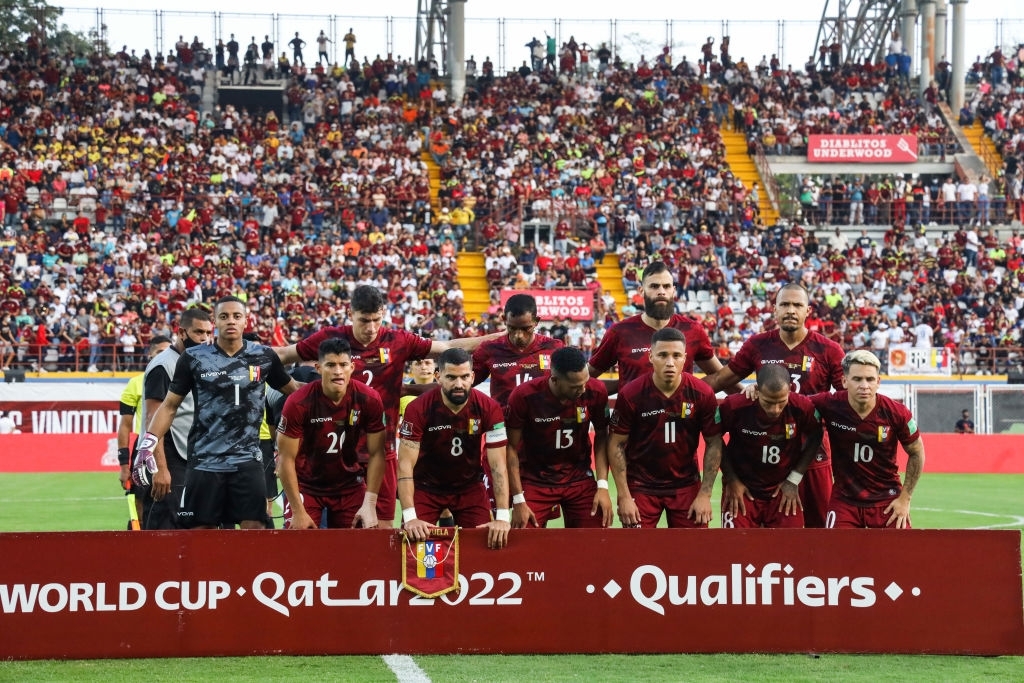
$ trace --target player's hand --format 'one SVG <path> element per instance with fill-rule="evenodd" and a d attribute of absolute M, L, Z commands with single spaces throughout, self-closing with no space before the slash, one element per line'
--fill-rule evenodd
<path fill-rule="evenodd" d="M 538 527 L 539 525 L 535 514 L 526 502 L 522 503 L 514 504 L 512 508 L 511 517 L 511 528 L 524 528 L 528 526 Z"/>
<path fill-rule="evenodd" d="M 152 473 L 152 482 L 151 495 L 154 501 L 158 501 L 169 495 L 172 482 L 169 470 L 163 469 Z"/>
<path fill-rule="evenodd" d="M 429 538 L 430 530 L 435 527 L 422 519 L 415 519 L 405 523 L 403 528 L 408 536 L 415 541 L 424 541 Z"/>
<path fill-rule="evenodd" d="M 495 520 L 481 525 L 476 528 L 488 528 L 488 548 L 495 549 L 500 549 L 508 545 L 508 537 L 511 526 L 509 522 Z"/>
<path fill-rule="evenodd" d="M 286 526 L 290 529 L 317 529 L 318 525 L 311 517 L 301 505 L 300 507 L 291 509 L 291 517 Z"/>
<path fill-rule="evenodd" d="M 131 472 L 130 465 L 120 465 L 119 480 L 122 488 L 127 489 L 129 488 L 128 484 L 131 480 Z"/>
<path fill-rule="evenodd" d="M 758 396 L 757 386 L 754 382 L 742 387 L 742 393 L 748 400 L 753 401 L 757 400 Z"/>
<path fill-rule="evenodd" d="M 641 520 L 637 506 L 632 498 L 618 497 L 618 514 L 620 522 L 624 528 L 636 528 L 640 526 Z"/>
<path fill-rule="evenodd" d="M 688 510 L 688 517 L 693 519 L 699 524 L 708 524 L 712 516 L 710 493 L 699 492 Z"/>
<path fill-rule="evenodd" d="M 724 483 L 723 488 L 723 509 L 733 517 L 742 516 L 746 517 L 745 498 L 754 499 L 745 485 L 739 479 L 734 478 Z"/>
<path fill-rule="evenodd" d="M 377 495 L 369 492 L 366 492 L 361 506 L 354 516 L 353 521 L 352 528 L 376 528 L 379 523 L 376 512 L 376 507 Z"/>
<path fill-rule="evenodd" d="M 152 434 L 147 432 L 140 440 L 137 448 L 135 464 L 131 474 L 133 483 L 142 488 L 150 486 L 152 482 L 151 477 L 157 470 L 157 465 L 153 452 L 158 442 L 158 438 Z"/>
<path fill-rule="evenodd" d="M 614 519 L 614 513 L 608 490 L 599 488 L 596 492 L 593 503 L 591 514 L 592 517 L 601 512 L 602 520 L 602 527 L 607 528 L 612 526 Z"/>
<path fill-rule="evenodd" d="M 775 490 L 772 495 L 773 498 L 781 495 L 782 497 L 779 507 L 780 512 L 785 516 L 795 515 L 804 509 L 799 496 L 799 487 L 791 482 L 787 481 L 783 481 Z"/>
<path fill-rule="evenodd" d="M 905 497 L 901 494 L 888 505 L 883 512 L 886 514 L 891 513 L 886 523 L 886 526 L 893 526 L 895 523 L 895 528 L 900 529 L 906 528 L 910 522 L 910 501 L 909 497 Z"/>

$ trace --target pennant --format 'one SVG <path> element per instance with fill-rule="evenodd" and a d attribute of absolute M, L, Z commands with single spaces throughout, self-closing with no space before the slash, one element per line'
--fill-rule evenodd
<path fill-rule="evenodd" d="M 884 443 L 888 439 L 890 431 L 890 426 L 878 426 L 878 443 Z"/>
<path fill-rule="evenodd" d="M 411 541 L 405 533 L 402 534 L 402 583 L 404 588 L 422 597 L 433 598 L 449 592 L 460 590 L 459 579 L 459 550 L 458 527 L 436 527 L 430 529 L 430 538 L 426 541 Z"/>
<path fill-rule="evenodd" d="M 691 402 L 683 402 L 681 409 L 681 417 L 686 418 L 692 416 L 694 410 L 695 404 Z"/>

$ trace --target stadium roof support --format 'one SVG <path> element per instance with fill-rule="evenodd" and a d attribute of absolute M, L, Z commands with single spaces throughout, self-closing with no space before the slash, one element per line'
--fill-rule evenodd
<path fill-rule="evenodd" d="M 440 69 L 447 69 L 448 11 L 448 0 L 418 0 L 415 56 L 416 62 L 425 61 L 430 64 L 436 63 Z"/>
<path fill-rule="evenodd" d="M 899 16 L 900 0 L 826 0 L 818 32 L 815 48 L 823 43 L 829 45 L 838 42 L 841 47 L 841 60 L 861 62 L 866 58 L 873 63 L 885 57 L 891 30 L 900 25 L 896 23 Z"/>

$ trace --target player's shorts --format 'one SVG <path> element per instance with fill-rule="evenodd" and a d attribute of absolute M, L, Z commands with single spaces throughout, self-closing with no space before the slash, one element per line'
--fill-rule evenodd
<path fill-rule="evenodd" d="M 197 470 L 191 467 L 187 471 L 178 514 L 179 526 L 186 528 L 201 526 L 233 525 L 244 521 L 259 521 L 266 524 L 267 515 L 265 479 L 263 463 L 253 460 L 240 465 L 235 472 L 210 472 Z"/>
<path fill-rule="evenodd" d="M 342 528 L 351 528 L 355 516 L 362 504 L 366 490 L 364 484 L 345 489 L 340 495 L 328 496 L 316 496 L 306 493 L 301 494 L 302 503 L 307 514 L 317 523 L 319 528 L 337 529 Z M 291 508 L 289 502 L 285 496 L 284 514 L 284 528 L 290 528 L 291 518 Z"/>
<path fill-rule="evenodd" d="M 260 449 L 262 454 L 265 480 L 266 496 L 269 500 L 275 498 L 279 495 L 278 482 L 276 472 L 275 445 L 274 440 L 260 440 Z"/>
<path fill-rule="evenodd" d="M 482 481 L 458 492 L 450 493 L 429 492 L 421 489 L 415 489 L 414 500 L 417 517 L 432 524 L 437 524 L 441 511 L 446 508 L 450 510 L 457 526 L 471 528 L 491 522 L 491 514 L 485 489 Z"/>
<path fill-rule="evenodd" d="M 887 528 L 896 529 L 895 524 L 887 527 L 887 522 L 892 513 L 885 513 L 886 508 L 891 504 L 892 500 L 861 506 L 834 497 L 830 502 L 826 518 L 826 528 L 865 528 L 882 529 Z M 905 528 L 911 528 L 909 518 Z"/>
<path fill-rule="evenodd" d="M 168 495 L 159 501 L 152 500 L 151 487 L 145 487 L 142 497 L 143 503 L 143 517 L 141 521 L 142 528 L 146 530 L 167 530 L 180 528 L 177 514 L 185 484 L 187 465 L 186 461 L 175 453 L 165 452 L 166 463 L 171 476 L 171 489 Z"/>
<path fill-rule="evenodd" d="M 829 459 L 822 462 L 814 462 L 807 471 L 798 488 L 801 501 L 804 507 L 804 527 L 809 528 L 825 528 L 826 515 L 831 497 L 833 481 L 832 472 Z"/>
<path fill-rule="evenodd" d="M 698 523 L 687 514 L 700 489 L 700 481 L 689 486 L 657 494 L 633 492 L 633 499 L 638 509 L 641 519 L 640 528 L 656 528 L 663 512 L 667 515 L 668 528 L 708 528 L 708 523 Z"/>
<path fill-rule="evenodd" d="M 796 514 L 790 515 L 784 515 L 780 512 L 781 496 L 777 496 L 766 500 L 758 499 L 744 499 L 746 514 L 733 514 L 724 511 L 724 501 L 721 516 L 723 528 L 804 528 L 804 517 L 803 512 L 798 510 Z"/>
<path fill-rule="evenodd" d="M 383 526 L 393 526 L 395 518 L 397 494 L 397 458 L 385 460 L 384 473 L 379 492 L 376 507 L 376 514 L 380 522 L 388 522 Z"/>
<path fill-rule="evenodd" d="M 595 479 L 585 479 L 563 486 L 549 487 L 523 482 L 524 493 L 528 505 L 536 517 L 539 526 L 544 527 L 549 521 L 558 517 L 560 508 L 563 515 L 565 528 L 602 528 L 602 514 L 591 515 L 594 499 L 597 489 Z"/>

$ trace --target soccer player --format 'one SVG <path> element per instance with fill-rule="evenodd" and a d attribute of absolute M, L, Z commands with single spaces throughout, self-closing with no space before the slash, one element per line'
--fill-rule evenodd
<path fill-rule="evenodd" d="M 798 486 L 820 445 L 823 431 L 810 399 L 790 390 L 790 376 L 786 368 L 777 363 L 760 366 L 757 372 L 757 398 L 751 399 L 743 394 L 729 395 L 719 407 L 718 419 L 722 432 L 730 435 L 729 443 L 724 447 L 721 466 L 723 474 L 722 510 L 722 528 L 802 528 L 804 524 L 803 511 L 798 492 Z"/>
<path fill-rule="evenodd" d="M 187 528 L 210 528 L 237 524 L 244 529 L 263 529 L 267 523 L 265 480 L 259 441 L 259 427 L 265 407 L 265 388 L 268 383 L 285 394 L 291 394 L 299 386 L 286 372 L 279 358 L 270 347 L 246 341 L 242 337 L 247 318 L 247 307 L 240 298 L 227 296 L 218 300 L 214 312 L 217 337 L 214 344 L 187 348 L 178 360 L 167 395 L 149 424 L 149 431 L 139 443 L 139 460 L 152 461 L 154 447 L 170 428 L 176 413 L 184 398 L 192 393 L 195 411 L 188 442 L 191 447 L 178 516 L 179 524 Z"/>
<path fill-rule="evenodd" d="M 296 344 L 275 349 L 282 361 L 287 364 L 305 360 L 314 360 L 318 357 L 317 350 L 323 340 L 334 337 L 343 337 L 350 343 L 355 378 L 373 388 L 379 393 L 385 408 L 387 465 L 378 498 L 377 515 L 380 524 L 393 526 L 395 513 L 396 486 L 396 458 L 395 447 L 400 397 L 403 391 L 404 370 L 408 361 L 437 355 L 450 348 L 461 348 L 471 351 L 484 340 L 494 337 L 478 337 L 439 342 L 424 338 L 403 329 L 389 329 L 382 326 L 386 300 L 382 292 L 372 286 L 360 285 L 353 291 L 350 302 L 352 325 L 324 327 Z M 367 454 L 364 445 L 360 445 L 360 459 L 366 463 Z"/>
<path fill-rule="evenodd" d="M 563 347 L 551 354 L 551 371 L 549 376 L 536 378 L 518 386 L 511 394 L 507 411 L 508 446 L 506 450 L 508 474 L 513 497 L 512 527 L 519 528 L 529 525 L 544 527 L 560 506 L 567 528 L 609 527 L 614 519 L 608 490 L 607 432 L 608 414 L 608 394 L 603 382 L 588 375 L 586 357 L 577 347 Z M 591 425 L 595 431 L 593 443 L 593 468 L 591 464 Z"/>
<path fill-rule="evenodd" d="M 285 528 L 308 529 L 320 527 L 321 516 L 326 515 L 326 528 L 377 527 L 376 504 L 385 462 L 385 439 L 384 408 L 378 392 L 360 382 L 352 380 L 353 366 L 349 344 L 342 338 L 331 338 L 319 345 L 317 367 L 321 378 L 307 384 L 287 397 L 278 427 L 279 477 L 289 503 Z M 369 456 L 365 481 L 356 448 L 360 436 L 365 433 Z"/>
<path fill-rule="evenodd" d="M 474 385 L 478 385 L 490 377 L 490 394 L 502 407 L 507 407 L 510 395 L 516 387 L 530 380 L 547 374 L 550 366 L 552 352 L 564 346 L 562 341 L 535 332 L 539 321 L 536 300 L 532 295 L 516 294 L 509 298 L 504 306 L 503 317 L 506 333 L 498 338 L 480 344 L 473 353 Z"/>
<path fill-rule="evenodd" d="M 161 439 L 153 450 L 157 471 L 149 476 L 152 485 L 149 495 L 143 496 L 144 510 L 141 517 L 143 529 L 178 529 L 177 510 L 185 480 L 189 433 L 193 424 L 194 402 L 192 395 L 184 396 L 170 427 L 170 438 Z M 178 359 L 186 349 L 209 343 L 213 335 L 213 325 L 209 311 L 197 306 L 185 310 L 180 316 L 174 343 L 151 360 L 144 373 L 144 425 L 156 413 L 167 394 Z"/>
<path fill-rule="evenodd" d="M 750 337 L 726 366 L 717 372 L 706 376 L 705 380 L 715 391 L 730 390 L 742 379 L 768 364 L 777 364 L 785 368 L 790 375 L 792 392 L 808 396 L 833 389 L 842 390 L 842 364 L 844 352 L 837 343 L 816 332 L 808 330 L 805 324 L 809 311 L 808 292 L 796 282 L 782 286 L 777 294 L 774 316 L 779 328 Z M 800 485 L 800 496 L 804 511 L 805 525 L 809 528 L 823 528 L 832 486 L 829 441 L 825 438 Z"/>
<path fill-rule="evenodd" d="M 692 318 L 675 313 L 676 286 L 671 271 L 665 263 L 659 260 L 652 263 L 644 269 L 640 288 L 644 301 L 643 313 L 626 318 L 613 325 L 606 333 L 602 341 L 589 360 L 589 372 L 592 377 L 598 377 L 618 362 L 618 383 L 607 382 L 610 394 L 635 379 L 651 372 L 650 352 L 652 335 L 655 331 L 668 327 L 678 329 L 684 334 L 686 342 L 686 366 L 678 370 L 691 373 L 695 363 L 706 373 L 713 374 L 723 367 L 715 355 L 707 334 L 700 322 Z"/>
<path fill-rule="evenodd" d="M 414 540 L 427 540 L 430 530 L 444 508 L 450 509 L 457 525 L 465 527 L 487 527 L 489 548 L 501 548 L 507 544 L 511 516 L 508 506 L 508 488 L 505 461 L 506 432 L 501 409 L 497 402 L 472 387 L 473 375 L 470 353 L 462 349 L 448 349 L 438 359 L 439 386 L 420 396 L 409 405 L 400 429 L 398 490 L 401 503 L 404 530 Z M 485 448 L 492 473 L 497 510 L 494 521 L 491 521 L 490 508 L 482 480 L 481 454 Z"/>
<path fill-rule="evenodd" d="M 717 403 L 714 394 L 708 386 L 685 371 L 687 339 L 683 332 L 673 327 L 667 327 L 654 332 L 649 353 L 654 372 L 628 383 L 620 390 L 611 424 L 608 448 L 610 462 L 618 493 L 618 515 L 623 527 L 656 527 L 664 510 L 669 527 L 706 528 L 711 518 L 711 494 L 721 459 L 722 439 L 720 426 L 715 421 Z M 697 452 L 700 435 L 706 440 L 703 481 L 698 472 Z"/>
<path fill-rule="evenodd" d="M 916 422 L 908 409 L 898 402 L 878 393 L 880 378 L 880 360 L 868 350 L 855 350 L 847 354 L 842 362 L 844 391 L 818 394 L 811 398 L 823 421 L 831 442 L 835 484 L 826 517 L 826 528 L 910 528 L 910 501 L 923 469 L 925 458 L 924 448 Z M 899 478 L 897 462 L 897 443 L 902 444 L 909 457 L 902 486 Z"/>

